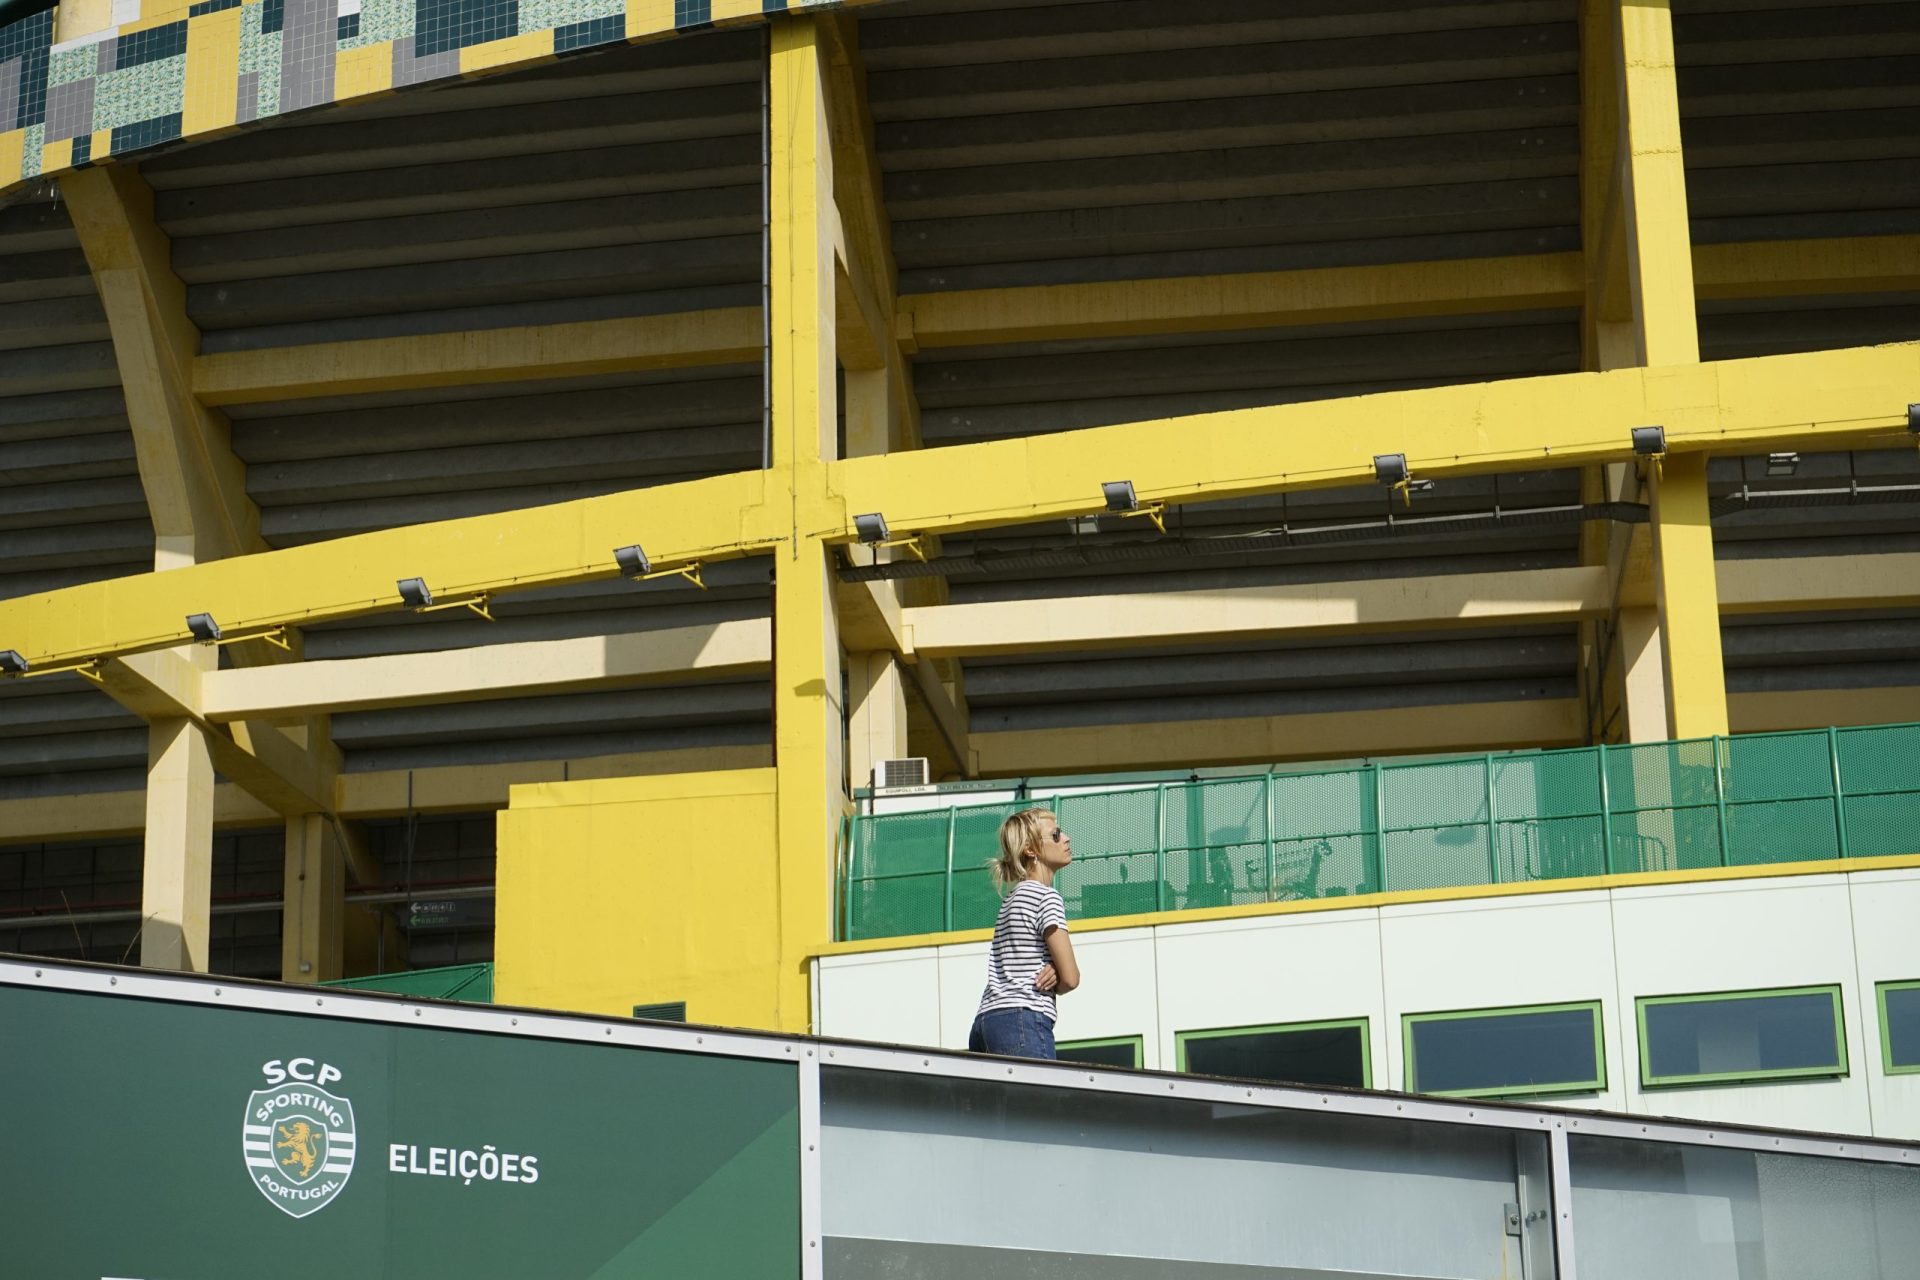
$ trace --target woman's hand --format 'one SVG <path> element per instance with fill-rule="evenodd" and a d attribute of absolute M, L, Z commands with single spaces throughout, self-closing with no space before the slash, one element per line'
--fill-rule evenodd
<path fill-rule="evenodd" d="M 1035 975 L 1034 984 L 1035 988 L 1043 992 L 1053 992 L 1058 984 L 1058 977 L 1054 966 L 1050 963 L 1043 966 L 1041 970 Z"/>

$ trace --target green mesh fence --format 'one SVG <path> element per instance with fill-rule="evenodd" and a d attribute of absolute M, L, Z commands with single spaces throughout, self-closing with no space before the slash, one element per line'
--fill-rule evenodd
<path fill-rule="evenodd" d="M 1920 852 L 1920 725 L 1904 724 L 1483 756 L 1160 784 L 854 819 L 849 866 L 841 887 L 842 937 L 866 939 L 991 926 L 1000 905 L 988 872 L 1001 822 L 1018 807 L 1051 807 L 1074 838 L 1074 861 L 1056 881 L 1072 918 L 1084 918 L 1408 890 L 1518 883 L 1605 874 L 1742 866 Z"/>

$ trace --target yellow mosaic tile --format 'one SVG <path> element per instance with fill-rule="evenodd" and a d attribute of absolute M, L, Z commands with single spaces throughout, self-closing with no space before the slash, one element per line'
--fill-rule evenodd
<path fill-rule="evenodd" d="M 625 33 L 629 39 L 675 30 L 675 9 L 674 0 L 627 0 Z"/>
<path fill-rule="evenodd" d="M 188 136 L 233 125 L 238 117 L 236 104 L 242 10 L 235 8 L 201 16 L 190 23 L 187 39 L 185 100 L 183 106 L 182 132 Z"/>
<path fill-rule="evenodd" d="M 0 184 L 15 180 L 22 170 L 24 161 L 25 130 L 16 130 L 0 135 Z"/>
<path fill-rule="evenodd" d="M 94 130 L 91 134 L 89 156 L 90 160 L 97 163 L 111 152 L 112 129 L 107 129 Z"/>
<path fill-rule="evenodd" d="M 497 67 L 529 62 L 554 55 L 554 34 L 552 28 L 467 47 L 460 49 L 460 69 L 462 74 L 471 74 Z"/>
<path fill-rule="evenodd" d="M 386 92 L 392 88 L 393 43 L 388 42 L 339 51 L 336 63 L 335 93 L 337 101 Z M 551 33 L 549 33 L 549 53 L 551 49 Z"/>
<path fill-rule="evenodd" d="M 72 139 L 64 139 L 44 146 L 42 151 L 41 166 L 41 174 L 52 174 L 69 168 L 72 162 Z"/>

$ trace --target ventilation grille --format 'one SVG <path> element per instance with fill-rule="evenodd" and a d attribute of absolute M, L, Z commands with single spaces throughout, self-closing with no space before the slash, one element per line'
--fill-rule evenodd
<path fill-rule="evenodd" d="M 930 786 L 928 758 L 916 757 L 878 761 L 874 767 L 873 782 L 875 790 L 919 789 Z"/>
<path fill-rule="evenodd" d="M 658 1003 L 634 1005 L 632 1014 L 633 1018 L 657 1021 L 678 1022 L 683 1023 L 687 1021 L 687 1007 L 684 1000 Z"/>

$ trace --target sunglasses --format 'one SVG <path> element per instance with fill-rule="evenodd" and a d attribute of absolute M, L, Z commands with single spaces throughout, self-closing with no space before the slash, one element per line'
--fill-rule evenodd
<path fill-rule="evenodd" d="M 1047 834 L 1047 838 L 1055 843 L 1063 842 L 1067 837 L 1066 833 L 1060 828 L 1056 828 Z"/>

